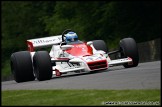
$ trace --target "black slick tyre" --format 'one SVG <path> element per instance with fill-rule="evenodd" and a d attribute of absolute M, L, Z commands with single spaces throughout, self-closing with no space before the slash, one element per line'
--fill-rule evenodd
<path fill-rule="evenodd" d="M 102 40 L 93 40 L 92 43 L 93 41 L 93 45 L 96 50 L 101 50 L 107 53 L 108 53 L 108 47 L 107 47 L 105 42 Z"/>
<path fill-rule="evenodd" d="M 52 66 L 51 59 L 47 51 L 39 51 L 37 52 L 36 52 L 33 58 L 34 72 L 36 77 L 39 81 L 48 80 L 52 78 Z"/>
<path fill-rule="evenodd" d="M 121 52 L 121 57 L 124 58 L 128 57 L 132 58 L 133 62 L 132 64 L 128 63 L 123 64 L 124 67 L 127 68 L 134 67 L 138 66 L 139 61 L 139 57 L 138 48 L 136 43 L 134 39 L 132 38 L 125 38 L 119 41 L 121 42 L 119 44 Z"/>
<path fill-rule="evenodd" d="M 33 72 L 33 68 L 32 63 L 31 56 L 29 51 L 19 51 L 21 52 L 16 52 L 11 55 L 10 62 L 11 70 L 14 77 L 14 80 L 19 83 L 19 82 L 23 82 L 35 80 L 35 78 Z"/>

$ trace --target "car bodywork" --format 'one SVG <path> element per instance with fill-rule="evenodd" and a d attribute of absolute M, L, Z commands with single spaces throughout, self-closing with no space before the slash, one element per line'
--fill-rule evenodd
<path fill-rule="evenodd" d="M 93 41 L 85 42 L 80 41 L 70 44 L 63 44 L 62 39 L 62 35 L 58 35 L 56 36 L 45 37 L 43 38 L 31 39 L 27 40 L 28 50 L 30 51 L 32 60 L 33 62 L 33 57 L 35 53 L 35 49 L 38 48 L 52 46 L 52 47 L 49 53 L 51 60 L 52 65 L 53 75 L 60 76 L 63 74 L 70 72 L 77 72 L 75 73 L 82 72 L 87 72 L 99 70 L 103 70 L 107 69 L 112 66 L 117 64 L 121 64 L 126 63 L 132 64 L 132 58 L 128 56 L 126 58 L 122 58 L 113 60 L 109 57 L 109 53 L 107 53 L 102 50 L 96 50 L 94 46 L 93 45 Z"/>

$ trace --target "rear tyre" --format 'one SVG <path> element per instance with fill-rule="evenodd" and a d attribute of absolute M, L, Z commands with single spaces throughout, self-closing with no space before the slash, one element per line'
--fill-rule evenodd
<path fill-rule="evenodd" d="M 52 66 L 51 59 L 48 53 L 49 52 L 43 51 L 39 51 L 37 52 L 36 52 L 33 58 L 34 72 L 36 77 L 39 81 L 48 80 L 52 78 Z"/>
<path fill-rule="evenodd" d="M 138 65 L 139 61 L 139 55 L 137 45 L 134 39 L 132 38 L 125 38 L 121 40 L 120 39 L 119 47 L 120 45 L 121 55 L 122 58 L 128 57 L 132 58 L 133 62 L 132 64 L 126 63 L 122 65 L 126 68 L 135 67 Z"/>
<path fill-rule="evenodd" d="M 101 50 L 107 53 L 108 53 L 108 47 L 107 47 L 105 42 L 102 40 L 93 40 L 92 43 L 93 41 L 93 45 L 96 50 Z"/>
<path fill-rule="evenodd" d="M 33 73 L 33 69 L 31 57 L 30 52 L 26 51 L 19 51 L 21 52 L 16 52 L 12 54 L 10 60 L 11 60 L 10 63 L 11 71 L 14 77 L 14 80 L 19 83 L 19 82 L 23 82 L 35 80 L 34 74 Z"/>

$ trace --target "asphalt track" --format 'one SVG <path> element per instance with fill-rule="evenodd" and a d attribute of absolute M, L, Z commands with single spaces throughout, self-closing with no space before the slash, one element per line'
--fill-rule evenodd
<path fill-rule="evenodd" d="M 161 89 L 161 61 L 154 61 L 156 62 L 139 63 L 138 67 L 128 68 L 127 69 L 122 66 L 117 66 L 111 67 L 107 70 L 94 72 L 92 73 L 86 73 L 78 74 L 74 73 L 63 75 L 60 77 L 55 77 L 55 76 L 50 80 L 42 81 L 38 81 L 38 80 L 20 83 L 16 83 L 16 82 L 12 80 L 12 81 L 1 82 L 1 89 L 4 90 L 27 90 L 46 89 L 107 89 L 119 90 L 124 89 Z"/>

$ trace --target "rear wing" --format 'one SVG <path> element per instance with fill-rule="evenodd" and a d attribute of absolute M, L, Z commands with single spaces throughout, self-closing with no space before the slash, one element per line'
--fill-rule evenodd
<path fill-rule="evenodd" d="M 58 44 L 62 42 L 62 35 L 57 35 L 57 36 L 43 37 L 44 38 L 31 39 L 27 40 L 27 44 L 28 48 L 29 51 L 33 52 L 35 48 L 45 47 L 54 45 Z"/>

